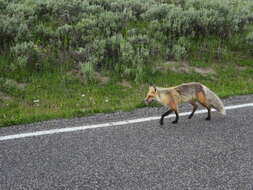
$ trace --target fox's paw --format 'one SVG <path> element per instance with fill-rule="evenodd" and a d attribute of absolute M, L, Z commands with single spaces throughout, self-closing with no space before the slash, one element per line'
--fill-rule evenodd
<path fill-rule="evenodd" d="M 161 119 L 159 123 L 161 124 L 159 125 L 163 125 L 163 121 Z"/>
<path fill-rule="evenodd" d="M 204 120 L 209 121 L 212 119 L 208 117 Z"/>
<path fill-rule="evenodd" d="M 174 124 L 177 124 L 179 122 L 175 120 L 176 121 L 171 122 Z"/>
<path fill-rule="evenodd" d="M 192 115 L 190 115 L 189 114 L 188 119 L 190 119 L 194 116 Z"/>

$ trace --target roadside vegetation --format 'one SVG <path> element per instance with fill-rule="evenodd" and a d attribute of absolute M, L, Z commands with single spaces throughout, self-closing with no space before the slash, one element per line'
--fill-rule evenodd
<path fill-rule="evenodd" d="M 251 1 L 245 0 L 120 0 L 13 0 L 0 0 L 0 126 L 4 126 L 45 120 L 55 118 L 77 117 L 102 112 L 107 112 L 119 110 L 129 110 L 144 106 L 143 100 L 149 82 L 161 86 L 171 86 L 190 81 L 198 81 L 203 83 L 223 97 L 234 95 L 253 93 L 253 5 Z"/>

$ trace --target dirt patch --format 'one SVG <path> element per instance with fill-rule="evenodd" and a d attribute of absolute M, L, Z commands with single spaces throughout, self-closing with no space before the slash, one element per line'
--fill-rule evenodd
<path fill-rule="evenodd" d="M 110 78 L 102 75 L 101 73 L 97 72 L 95 72 L 95 77 L 101 84 L 105 84 L 109 82 Z"/>
<path fill-rule="evenodd" d="M 86 74 L 84 74 L 79 70 L 75 69 L 75 70 L 70 71 L 66 74 L 71 77 L 72 77 L 81 81 L 85 81 L 87 79 L 85 75 Z M 104 84 L 108 83 L 110 79 L 109 77 L 105 76 L 98 72 L 94 72 L 94 78 L 91 78 L 97 80 L 99 83 Z"/>
<path fill-rule="evenodd" d="M 4 81 L 3 84 L 5 86 L 7 86 L 22 90 L 23 89 L 28 85 L 25 83 L 21 83 L 16 81 L 16 80 L 4 78 L 5 79 L 1 79 Z"/>
<path fill-rule="evenodd" d="M 244 71 L 248 68 L 245 66 L 244 66 L 236 65 L 237 70 L 240 71 Z"/>
<path fill-rule="evenodd" d="M 123 81 L 118 83 L 119 85 L 124 86 L 122 87 L 132 88 L 132 86 L 128 81 L 124 80 Z"/>
<path fill-rule="evenodd" d="M 187 62 L 183 62 L 169 61 L 170 62 L 166 62 L 161 65 L 157 66 L 157 69 L 162 72 L 165 72 L 169 70 L 176 72 L 183 73 L 193 73 L 193 72 L 201 74 L 203 76 L 214 75 L 217 73 L 211 68 L 206 68 L 196 67 L 190 66 Z"/>
<path fill-rule="evenodd" d="M 6 93 L 0 91 L 0 100 L 5 101 L 11 100 L 12 99 L 10 95 L 9 97 Z"/>
<path fill-rule="evenodd" d="M 211 75 L 213 75 L 217 73 L 211 68 L 206 68 L 192 67 L 195 72 L 200 74 L 204 76 Z"/>

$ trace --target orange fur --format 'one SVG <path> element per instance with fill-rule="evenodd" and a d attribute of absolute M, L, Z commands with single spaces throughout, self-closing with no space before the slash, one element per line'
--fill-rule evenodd
<path fill-rule="evenodd" d="M 160 123 L 162 126 L 164 117 L 168 116 L 170 113 L 175 112 L 176 116 L 176 120 L 172 122 L 177 124 L 179 118 L 178 111 L 178 105 L 186 102 L 190 103 L 193 107 L 192 113 L 191 113 L 188 118 L 191 119 L 195 112 L 198 107 L 197 102 L 201 104 L 203 106 L 208 110 L 208 118 L 207 116 L 206 120 L 210 120 L 211 118 L 211 108 L 215 108 L 218 111 L 224 115 L 225 115 L 224 105 L 217 95 L 205 86 L 200 83 L 194 82 L 190 83 L 184 83 L 175 87 L 165 88 L 150 86 L 147 95 L 144 101 L 148 104 L 155 100 L 162 104 L 163 105 L 169 108 L 169 110 L 162 115 L 160 121 Z"/>
<path fill-rule="evenodd" d="M 168 104 L 170 108 L 174 111 L 178 110 L 177 109 L 177 103 L 175 101 L 171 100 Z"/>
<path fill-rule="evenodd" d="M 206 99 L 205 94 L 201 91 L 197 93 L 197 99 L 199 103 L 207 105 L 206 104 Z"/>

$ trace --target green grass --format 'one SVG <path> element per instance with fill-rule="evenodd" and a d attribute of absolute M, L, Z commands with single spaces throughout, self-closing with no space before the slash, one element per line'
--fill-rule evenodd
<path fill-rule="evenodd" d="M 112 73 L 107 74 L 112 78 L 105 85 L 95 81 L 88 83 L 83 82 L 76 77 L 66 72 L 69 68 L 64 65 L 60 68 L 56 69 L 52 69 L 46 68 L 40 72 L 36 73 L 19 70 L 14 72 L 10 70 L 12 61 L 7 55 L 0 56 L 0 68 L 1 72 L 0 81 L 0 126 L 7 126 L 17 124 L 28 123 L 56 118 L 66 118 L 86 116 L 102 112 L 111 112 L 119 110 L 125 111 L 146 106 L 143 101 L 148 87 L 148 83 L 151 82 L 156 85 L 165 87 L 174 86 L 186 82 L 197 81 L 206 85 L 220 96 L 223 97 L 246 94 L 253 94 L 253 56 L 249 53 L 244 41 L 246 34 L 253 29 L 251 24 L 243 34 L 237 34 L 230 40 L 225 41 L 221 44 L 220 40 L 216 37 L 212 37 L 191 41 L 191 45 L 187 59 L 188 64 L 192 66 L 205 68 L 210 67 L 217 73 L 213 75 L 203 76 L 197 73 L 188 73 L 173 72 L 168 70 L 163 72 L 149 70 L 145 75 L 143 82 L 136 83 L 129 81 L 132 87 L 125 87 L 119 84 L 118 74 Z M 6 79 L 12 79 L 18 82 L 27 84 L 25 88 L 19 88 L 14 85 L 6 84 Z M 157 62 L 163 62 L 158 59 Z M 220 51 L 216 50 L 221 47 Z"/>
<path fill-rule="evenodd" d="M 44 73 L 40 75 L 34 75 L 29 77 L 29 82 L 25 89 L 21 90 L 13 89 L 6 91 L 12 98 L 7 101 L 2 101 L 0 111 L 0 126 L 5 126 L 24 123 L 28 123 L 56 118 L 65 118 L 85 116 L 101 112 L 110 112 L 118 110 L 130 110 L 139 107 L 145 106 L 143 102 L 148 85 L 146 84 L 137 84 L 133 83 L 131 88 L 121 86 L 113 79 L 105 85 L 98 83 L 86 84 L 68 75 L 58 72 L 53 73 Z M 173 86 L 185 82 L 198 81 L 206 85 L 222 97 L 234 95 L 253 93 L 253 66 L 246 66 L 247 68 L 239 73 L 236 69 L 235 65 L 221 64 L 214 64 L 213 66 L 216 72 L 215 76 L 205 77 L 196 73 L 189 74 L 170 72 L 150 74 L 150 78 L 155 85 L 162 86 Z"/>

